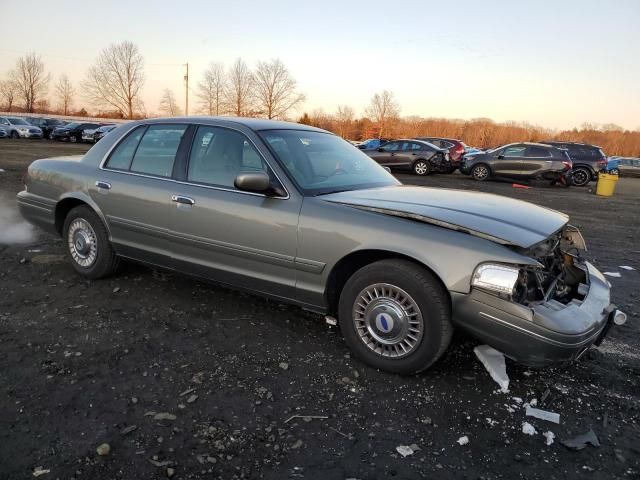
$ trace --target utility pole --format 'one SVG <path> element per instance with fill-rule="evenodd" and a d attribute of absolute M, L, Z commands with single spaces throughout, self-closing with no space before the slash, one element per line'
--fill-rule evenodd
<path fill-rule="evenodd" d="M 185 64 L 186 68 L 186 74 L 184 75 L 185 87 L 185 116 L 188 116 L 189 106 L 189 64 L 187 63 Z"/>

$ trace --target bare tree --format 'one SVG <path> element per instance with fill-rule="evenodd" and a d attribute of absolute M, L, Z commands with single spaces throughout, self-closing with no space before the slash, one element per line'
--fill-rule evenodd
<path fill-rule="evenodd" d="M 372 97 L 370 105 L 366 110 L 366 114 L 371 120 L 377 124 L 378 128 L 378 137 L 382 138 L 383 134 L 387 132 L 390 122 L 398 118 L 400 111 L 399 105 L 394 98 L 393 92 L 385 90 L 379 94 L 377 93 Z"/>
<path fill-rule="evenodd" d="M 208 115 L 220 115 L 224 113 L 226 109 L 226 105 L 225 98 L 227 86 L 227 82 L 223 64 L 219 63 L 211 63 L 203 75 L 203 79 L 198 85 L 196 94 L 200 102 L 201 110 Z"/>
<path fill-rule="evenodd" d="M 353 124 L 355 115 L 354 111 L 350 106 L 344 105 L 339 105 L 336 113 L 334 116 L 336 122 L 337 132 L 341 137 L 346 138 L 351 137 L 353 130 Z"/>
<path fill-rule="evenodd" d="M 177 116 L 182 114 L 181 110 L 178 106 L 175 96 L 172 90 L 168 89 L 165 89 L 160 101 L 159 108 L 160 112 L 161 112 L 167 116 Z"/>
<path fill-rule="evenodd" d="M 133 118 L 137 112 L 143 108 L 140 96 L 145 77 L 143 69 L 144 61 L 136 45 L 128 40 L 118 44 L 112 44 L 101 52 L 95 63 L 89 70 L 83 85 L 87 98 L 97 105 L 115 109 L 127 118 Z"/>
<path fill-rule="evenodd" d="M 278 59 L 274 59 L 269 62 L 258 62 L 255 74 L 255 83 L 256 105 L 262 115 L 266 116 L 269 119 L 286 117 L 289 112 L 305 101 L 305 95 L 297 91 L 297 84 L 295 80 L 291 75 L 285 65 Z"/>
<path fill-rule="evenodd" d="M 249 116 L 254 114 L 254 86 L 255 82 L 254 77 L 246 63 L 239 57 L 230 69 L 228 76 L 228 86 L 227 93 L 228 111 L 237 116 Z"/>
<path fill-rule="evenodd" d="M 15 69 L 10 72 L 10 81 L 16 85 L 19 98 L 23 101 L 24 108 L 26 112 L 33 112 L 37 102 L 47 93 L 50 75 L 46 74 L 44 64 L 40 57 L 32 53 L 18 59 Z"/>
<path fill-rule="evenodd" d="M 71 82 L 66 74 L 60 75 L 60 77 L 55 87 L 55 90 L 59 100 L 59 104 L 62 111 L 64 115 L 68 115 L 71 108 L 73 102 L 73 98 L 75 91 Z"/>
<path fill-rule="evenodd" d="M 18 87 L 14 81 L 11 78 L 7 80 L 0 81 L 0 97 L 6 109 L 6 111 L 11 112 L 15 100 L 18 94 Z"/>

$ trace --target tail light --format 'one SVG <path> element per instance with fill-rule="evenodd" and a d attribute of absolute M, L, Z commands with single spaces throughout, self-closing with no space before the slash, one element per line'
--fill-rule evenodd
<path fill-rule="evenodd" d="M 562 162 L 565 168 L 563 169 L 568 170 L 572 169 L 572 162 L 570 161 L 564 161 Z"/>
<path fill-rule="evenodd" d="M 460 145 L 455 148 L 455 152 L 458 153 L 462 154 L 465 151 L 463 146 Z"/>
<path fill-rule="evenodd" d="M 607 161 L 606 159 L 602 159 L 597 161 L 597 165 L 599 170 L 604 169 L 605 169 L 607 165 Z"/>

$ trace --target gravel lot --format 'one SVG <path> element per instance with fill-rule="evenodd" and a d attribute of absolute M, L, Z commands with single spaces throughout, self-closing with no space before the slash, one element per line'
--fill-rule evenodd
<path fill-rule="evenodd" d="M 601 270 L 621 272 L 621 278 L 612 278 L 614 301 L 630 315 L 626 325 L 613 330 L 605 344 L 591 351 L 577 364 L 534 371 L 507 361 L 511 393 L 502 394 L 473 354 L 474 340 L 458 333 L 444 358 L 422 375 L 407 378 L 378 372 L 351 358 L 339 333 L 319 316 L 295 308 L 130 264 L 118 277 L 90 282 L 76 275 L 64 257 L 60 239 L 22 227 L 14 216 L 14 198 L 27 165 L 35 158 L 86 151 L 88 146 L 49 142 L 0 140 L 0 238 L 26 239 L 27 243 L 0 246 L 0 479 L 26 479 L 41 474 L 41 479 L 264 478 L 299 478 L 316 479 L 442 478 L 495 479 L 640 478 L 640 328 L 638 322 L 640 315 L 640 179 L 621 179 L 613 199 L 598 198 L 588 189 L 536 186 L 530 189 L 514 189 L 510 183 L 476 183 L 460 175 L 436 175 L 424 178 L 400 175 L 401 181 L 436 187 L 475 189 L 523 199 L 567 212 L 584 233 L 590 248 L 589 256 Z M 594 430 L 602 446 L 571 451 L 558 442 L 590 430 Z M 560 425 L 525 417 L 523 403 L 535 399 L 540 407 L 560 414 Z M 399 445 L 413 446 L 414 453 L 403 458 L 396 450 Z M 523 420 L 534 426 L 538 433 L 530 436 L 522 432 Z M 552 430 L 557 440 L 547 447 L 543 433 Z M 637 271 L 619 270 L 620 265 L 632 265 Z M 456 443 L 461 436 L 469 437 L 466 446 Z"/>

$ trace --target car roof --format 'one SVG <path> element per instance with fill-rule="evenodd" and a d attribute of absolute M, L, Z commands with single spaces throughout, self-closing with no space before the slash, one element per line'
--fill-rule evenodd
<path fill-rule="evenodd" d="M 568 141 L 556 140 L 544 142 L 552 145 L 555 144 L 561 144 L 572 145 L 588 147 L 596 148 L 600 148 L 602 147 L 596 145 L 578 142 Z"/>
<path fill-rule="evenodd" d="M 266 130 L 295 130 L 312 131 L 326 133 L 332 133 L 322 129 L 302 124 L 291 122 L 244 117 L 210 116 L 190 116 L 186 117 L 170 117 L 151 119 L 147 119 L 139 121 L 140 124 L 166 123 L 167 121 L 176 122 L 207 124 L 215 125 L 228 124 L 229 126 L 236 125 L 243 125 L 255 131 Z"/>

